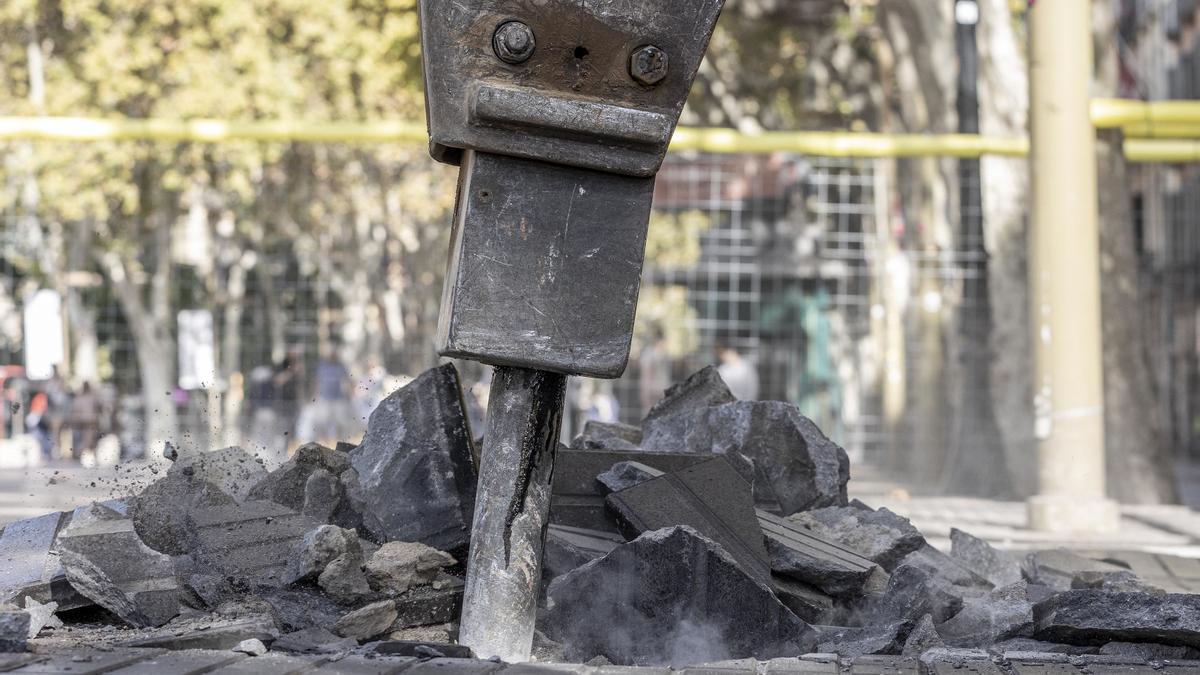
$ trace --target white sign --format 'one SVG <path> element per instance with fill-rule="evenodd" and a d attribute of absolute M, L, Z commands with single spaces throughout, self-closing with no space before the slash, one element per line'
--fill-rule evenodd
<path fill-rule="evenodd" d="M 955 14 L 956 22 L 960 25 L 967 25 L 972 26 L 978 24 L 980 13 L 979 7 L 976 0 L 958 0 L 955 5 Z"/>
<path fill-rule="evenodd" d="M 57 292 L 47 289 L 42 289 L 27 297 L 24 307 L 23 323 L 26 376 L 32 380 L 46 380 L 52 377 L 54 367 L 63 364 L 65 352 L 61 300 Z"/>
<path fill-rule="evenodd" d="M 216 382 L 215 343 L 212 313 L 207 310 L 183 310 L 178 313 L 179 386 L 186 390 L 212 388 Z"/>

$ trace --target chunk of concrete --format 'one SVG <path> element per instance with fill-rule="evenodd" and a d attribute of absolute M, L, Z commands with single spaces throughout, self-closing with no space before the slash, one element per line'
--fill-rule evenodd
<path fill-rule="evenodd" d="M 336 559 L 346 557 L 357 561 L 361 567 L 363 558 L 357 535 L 354 531 L 331 525 L 320 525 L 305 535 L 289 558 L 287 571 L 284 581 L 290 583 L 315 580 Z"/>
<path fill-rule="evenodd" d="M 464 407 L 457 372 L 451 363 L 427 371 L 383 400 L 371 414 L 363 443 L 350 454 L 352 465 L 358 473 L 363 499 L 363 525 L 376 541 L 417 541 L 444 551 L 464 550 L 469 542 L 476 486 L 476 473 L 472 437 Z"/>
<path fill-rule="evenodd" d="M 281 635 L 272 645 L 273 650 L 297 653 L 324 653 L 342 651 L 359 646 L 357 640 L 350 638 L 342 638 L 330 631 L 320 628 L 310 628 Z"/>
<path fill-rule="evenodd" d="M 77 509 L 70 523 L 59 535 L 55 545 L 68 580 L 77 591 L 118 616 L 129 624 L 140 627 L 159 626 L 180 614 L 182 591 L 174 573 L 174 568 L 171 558 L 146 546 L 136 534 L 132 520 L 95 503 L 90 507 Z"/>
<path fill-rule="evenodd" d="M 789 519 L 793 522 L 825 538 L 834 540 L 877 564 L 889 572 L 895 569 L 904 557 L 926 545 L 924 537 L 909 521 L 885 508 L 874 510 L 865 510 L 852 506 L 842 507 L 830 507 L 794 514 Z"/>
<path fill-rule="evenodd" d="M 1151 595 L 1140 593 L 1116 593 L 1097 590 L 1069 590 L 1035 606 L 1035 638 L 1058 642 L 1101 645 L 1111 642 L 1151 642 L 1200 648 L 1200 595 L 1182 594 Z"/>
<path fill-rule="evenodd" d="M 846 659 L 853 659 L 866 655 L 895 655 L 901 653 L 912 622 L 906 621 L 871 623 L 862 627 L 823 631 L 817 650 L 823 653 L 835 653 Z"/>
<path fill-rule="evenodd" d="M 1084 572 L 1106 573 L 1128 571 L 1124 567 L 1084 557 L 1065 549 L 1053 549 L 1034 552 L 1027 555 L 1022 565 L 1025 576 L 1033 583 L 1045 585 L 1060 591 L 1070 590 L 1074 579 L 1077 574 Z"/>
<path fill-rule="evenodd" d="M 67 513 L 56 512 L 9 523 L 0 534 L 0 603 L 20 604 L 26 597 L 41 602 L 57 602 L 60 608 L 66 610 L 91 605 L 91 601 L 81 595 L 70 586 L 57 556 L 53 551 L 53 544 L 60 529 L 69 519 Z"/>
<path fill-rule="evenodd" d="M 790 577 L 813 586 L 829 595 L 837 597 L 880 593 L 887 586 L 888 576 L 877 564 L 836 541 L 800 526 L 790 520 L 759 510 L 757 516 L 766 540 L 766 549 L 770 557 L 771 568 L 774 573 Z"/>
<path fill-rule="evenodd" d="M 720 405 L 651 418 L 644 425 L 643 449 L 654 451 L 685 451 L 703 454 L 722 454 L 737 455 L 754 463 L 755 471 L 754 487 L 757 502 L 776 504 L 775 510 L 786 515 L 802 510 L 833 506 L 844 506 L 847 502 L 846 486 L 849 480 L 849 460 L 845 451 L 827 438 L 814 423 L 789 404 L 775 401 L 748 401 Z"/>
<path fill-rule="evenodd" d="M 585 423 L 583 431 L 571 441 L 570 447 L 576 449 L 595 449 L 627 451 L 631 450 L 636 451 L 642 439 L 642 433 L 639 427 L 618 423 L 607 423 L 590 420 Z"/>
<path fill-rule="evenodd" d="M 935 623 L 940 624 L 957 614 L 963 608 L 963 600 L 960 589 L 934 574 L 920 568 L 906 565 L 898 568 L 891 575 L 887 588 L 883 594 L 867 598 L 865 604 L 866 614 L 872 622 L 884 624 L 908 622 L 910 625 L 925 614 L 931 614 Z"/>
<path fill-rule="evenodd" d="M 938 631 L 950 646 L 966 648 L 988 647 L 998 642 L 1016 637 L 1030 637 L 1033 625 L 1033 605 L 1027 597 L 1027 583 L 1022 581 L 995 590 L 983 596 L 964 598 L 962 610 L 939 626 Z"/>
<path fill-rule="evenodd" d="M 345 555 L 336 558 L 328 564 L 318 577 L 317 582 L 318 586 L 330 596 L 339 602 L 347 604 L 359 601 L 373 594 L 363 570 L 361 557 Z"/>
<path fill-rule="evenodd" d="M 321 524 L 273 501 L 255 500 L 245 502 L 199 507 L 189 517 L 190 539 L 193 543 L 192 554 L 197 563 L 228 577 L 252 584 L 281 585 L 285 583 L 287 567 L 304 537 Z"/>
<path fill-rule="evenodd" d="M 321 590 L 302 586 L 282 588 L 273 586 L 261 586 L 254 589 L 255 595 L 267 603 L 271 609 L 276 623 L 283 631 L 295 631 L 316 628 L 334 630 L 337 623 L 346 610 Z"/>
<path fill-rule="evenodd" d="M 1131 571 L 1104 572 L 1096 571 L 1083 571 L 1075 574 L 1071 583 L 1071 589 L 1095 589 L 1113 592 L 1145 593 L 1156 595 L 1166 594 L 1165 590 L 1145 583 Z"/>
<path fill-rule="evenodd" d="M 547 625 L 557 633 L 551 637 L 563 643 L 568 658 L 579 662 L 601 654 L 616 664 L 683 665 L 740 657 L 764 658 L 799 655 L 810 651 L 815 642 L 812 630 L 776 599 L 769 588 L 744 571 L 720 546 L 684 525 L 646 533 L 597 560 L 554 580 L 548 592 L 551 603 Z"/>
<path fill-rule="evenodd" d="M 928 650 L 945 647 L 945 643 L 934 625 L 932 615 L 926 614 L 911 628 L 901 651 L 901 655 L 908 657 L 918 657 Z"/>
<path fill-rule="evenodd" d="M 45 628 L 55 628 L 62 627 L 63 623 L 56 615 L 57 603 L 53 602 L 43 604 L 30 597 L 26 596 L 24 600 L 24 610 L 30 617 L 30 622 L 28 635 L 30 639 L 34 638 Z"/>
<path fill-rule="evenodd" d="M 221 491 L 240 500 L 246 498 L 253 487 L 259 483 L 267 474 L 262 459 L 252 455 L 239 447 L 234 446 L 212 451 L 180 454 L 167 471 L 167 477 L 178 476 L 188 477 L 213 484 Z"/>
<path fill-rule="evenodd" d="M 605 555 L 618 546 L 625 543 L 624 538 L 616 534 L 602 531 L 556 525 L 550 525 L 547 529 L 547 534 L 543 554 L 543 583 L 547 583 L 557 577 Z"/>
<path fill-rule="evenodd" d="M 186 471 L 170 472 L 166 476 L 152 483 L 133 499 L 130 509 L 130 516 L 138 536 L 152 549 L 170 555 L 182 555 L 190 552 L 195 545 L 192 537 L 191 514 L 198 509 L 234 504 L 236 500 L 213 483 Z"/>
<path fill-rule="evenodd" d="M 608 470 L 596 476 L 597 491 L 604 496 L 627 489 L 661 476 L 665 473 L 640 462 L 631 461 L 617 462 Z"/>
<path fill-rule="evenodd" d="M 672 385 L 664 392 L 664 397 L 653 406 L 646 417 L 647 421 L 680 413 L 736 402 L 737 400 L 721 377 L 716 367 L 708 366 L 693 374 L 683 381 Z"/>
<path fill-rule="evenodd" d="M 749 484 L 741 478 L 725 458 L 716 457 L 699 464 L 660 476 L 608 496 L 606 504 L 623 534 L 631 540 L 646 532 L 681 525 L 690 527 L 701 535 L 715 542 L 736 560 L 741 569 L 769 587 L 771 567 Z"/>
<path fill-rule="evenodd" d="M 304 513 L 315 520 L 347 528 L 357 528 L 361 523 L 361 505 L 353 498 L 358 489 L 356 473 L 352 471 L 350 457 L 346 452 L 327 448 L 316 443 L 309 443 L 298 448 L 293 457 L 268 474 L 249 491 L 248 498 L 256 500 L 270 500 L 295 511 Z"/>
<path fill-rule="evenodd" d="M 429 585 L 415 586 L 395 598 L 397 617 L 393 624 L 392 631 L 408 628 L 438 624 L 444 624 L 458 621 L 463 601 L 464 583 L 462 579 L 443 573 Z"/>
<path fill-rule="evenodd" d="M 30 614 L 24 611 L 13 609 L 9 610 L 0 610 L 0 652 L 26 652 L 30 629 Z"/>
<path fill-rule="evenodd" d="M 834 599 L 814 587 L 788 577 L 772 574 L 772 585 L 777 598 L 800 619 L 808 623 L 821 623 L 825 616 L 834 608 Z"/>
<path fill-rule="evenodd" d="M 369 604 L 347 614 L 338 620 L 335 632 L 343 637 L 351 637 L 364 641 L 389 631 L 396 619 L 397 614 L 394 601 L 389 599 Z"/>
<path fill-rule="evenodd" d="M 400 594 L 408 591 L 410 587 L 429 584 L 437 578 L 441 570 L 456 563 L 453 556 L 418 542 L 389 542 L 382 545 L 370 558 L 366 563 L 366 571 L 369 582 L 374 590 L 390 594 Z"/>
<path fill-rule="evenodd" d="M 249 640 L 271 641 L 275 635 L 274 625 L 269 616 L 263 615 L 254 615 L 245 619 L 240 618 L 207 621 L 200 625 L 188 628 L 176 628 L 174 624 L 165 627 L 153 634 L 124 642 L 121 646 L 143 649 L 159 648 L 174 651 L 201 650 L 230 650 L 240 643 Z"/>
<path fill-rule="evenodd" d="M 998 588 L 1012 585 L 1023 579 L 1020 562 L 1016 557 L 995 548 L 985 541 L 956 528 L 952 528 L 950 533 L 951 545 L 951 557 Z"/>

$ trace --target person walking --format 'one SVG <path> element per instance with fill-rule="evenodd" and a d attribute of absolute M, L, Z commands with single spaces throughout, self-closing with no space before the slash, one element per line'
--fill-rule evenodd
<path fill-rule="evenodd" d="M 71 403 L 69 421 L 72 433 L 72 457 L 77 461 L 81 459 L 84 452 L 95 451 L 98 434 L 101 411 L 101 403 L 99 398 L 93 390 L 89 382 L 84 382 L 80 390 Z"/>

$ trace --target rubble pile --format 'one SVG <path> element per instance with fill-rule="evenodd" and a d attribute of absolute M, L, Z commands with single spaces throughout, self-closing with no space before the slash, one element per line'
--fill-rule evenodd
<path fill-rule="evenodd" d="M 556 460 L 535 653 L 541 661 L 674 667 L 746 659 L 806 665 L 794 672 L 828 672 L 817 665 L 893 657 L 919 664 L 958 663 L 976 673 L 1012 658 L 1083 667 L 1093 659 L 1182 663 L 1200 657 L 1200 595 L 1183 594 L 1160 578 L 1140 579 L 1118 555 L 1101 560 L 1058 549 L 1017 557 L 956 529 L 949 553 L 934 549 L 906 518 L 847 498 L 848 456 L 795 408 L 780 402 L 737 402 L 712 368 L 669 389 L 641 426 L 589 423 Z M 0 532 L 0 651 L 55 653 L 87 645 L 113 654 L 142 649 L 148 664 L 194 663 L 201 669 L 255 658 L 260 673 L 299 657 L 352 663 L 379 659 L 440 660 L 470 671 L 471 651 L 455 644 L 474 501 L 477 457 L 454 368 L 448 365 L 427 372 L 386 399 L 371 416 L 363 444 L 332 449 L 308 444 L 273 472 L 238 447 L 176 458 L 165 475 L 138 494 L 10 524 Z"/>

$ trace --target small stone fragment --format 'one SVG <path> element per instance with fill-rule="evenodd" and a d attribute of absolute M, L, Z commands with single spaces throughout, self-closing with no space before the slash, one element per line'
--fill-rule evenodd
<path fill-rule="evenodd" d="M 917 657 L 929 650 L 946 646 L 934 625 L 932 615 L 926 614 L 912 627 L 900 653 L 908 657 Z"/>
<path fill-rule="evenodd" d="M 951 557 L 991 583 L 998 588 L 1011 585 L 1022 580 L 1022 574 L 1019 560 L 1009 554 L 995 548 L 985 541 L 956 528 L 952 528 L 950 533 L 951 545 Z"/>
<path fill-rule="evenodd" d="M 352 494 L 359 486 L 347 483 L 346 477 L 357 478 L 355 473 L 346 474 L 352 469 L 349 455 L 343 451 L 330 449 L 315 443 L 310 443 L 298 448 L 293 457 L 268 474 L 249 491 L 249 498 L 272 501 L 308 515 L 319 522 L 326 522 L 345 528 L 357 528 L 361 523 L 360 509 Z M 315 474 L 316 479 L 310 488 L 309 483 Z M 329 477 L 336 477 L 337 481 L 331 482 Z"/>
<path fill-rule="evenodd" d="M 23 610 L 0 610 L 0 652 L 26 652 L 30 629 L 30 614 Z"/>
<path fill-rule="evenodd" d="M 1085 571 L 1077 572 L 1072 579 L 1071 585 L 1072 589 L 1097 589 L 1112 592 L 1146 593 L 1156 595 L 1161 595 L 1167 593 L 1163 589 L 1152 586 L 1144 582 L 1131 571 L 1122 570 L 1115 572 Z"/>
<path fill-rule="evenodd" d="M 814 423 L 789 404 L 776 401 L 746 401 L 715 406 L 650 418 L 644 428 L 643 449 L 654 451 L 684 451 L 702 454 L 737 455 L 753 463 L 755 471 L 754 487 L 756 502 L 775 504 L 773 509 L 785 515 L 802 510 L 833 506 L 844 506 L 847 502 L 846 486 L 849 480 L 849 460 L 845 451 L 827 438 Z"/>
<path fill-rule="evenodd" d="M 389 631 L 395 621 L 397 614 L 394 601 L 390 600 L 385 600 L 370 604 L 349 613 L 338 620 L 335 631 L 338 635 L 355 638 L 359 640 L 367 640 Z"/>
<path fill-rule="evenodd" d="M 211 483 L 221 491 L 239 500 L 245 499 L 252 488 L 268 475 L 261 459 L 248 453 L 240 447 L 233 446 L 219 450 L 181 454 L 170 466 L 167 472 L 167 477 L 184 476 Z"/>
<path fill-rule="evenodd" d="M 872 623 L 860 628 L 848 628 L 824 632 L 817 649 L 823 653 L 835 653 L 846 659 L 853 659 L 866 655 L 882 655 L 899 654 L 903 649 L 910 622 L 894 622 Z"/>
<path fill-rule="evenodd" d="M 920 568 L 933 575 L 938 576 L 952 584 L 966 589 L 982 591 L 993 589 L 993 584 L 955 559 L 930 545 L 926 544 L 902 558 L 897 566 L 907 565 Z"/>
<path fill-rule="evenodd" d="M 284 634 L 272 643 L 273 650 L 297 653 L 318 653 L 338 651 L 348 648 L 354 648 L 359 644 L 352 638 L 341 638 L 330 631 L 320 628 L 310 628 Z"/>
<path fill-rule="evenodd" d="M 607 423 L 590 420 L 585 423 L 583 432 L 573 439 L 570 447 L 576 449 L 637 450 L 642 438 L 642 433 L 640 428 L 629 425 L 617 423 Z"/>
<path fill-rule="evenodd" d="M 362 568 L 361 556 L 343 555 L 331 561 L 319 575 L 317 581 L 319 587 L 339 602 L 346 604 L 357 602 L 370 595 L 372 591 Z"/>
<path fill-rule="evenodd" d="M 451 631 L 451 625 L 447 624 L 414 626 L 395 630 L 387 634 L 386 640 L 393 641 L 422 642 L 431 643 L 448 643 L 452 642 Z"/>
<path fill-rule="evenodd" d="M 1101 645 L 1110 642 L 1151 642 L 1200 648 L 1200 595 L 1182 594 L 1153 595 L 1140 593 L 1117 593 L 1098 590 L 1069 590 L 1035 606 L 1035 638 L 1049 641 Z"/>
<path fill-rule="evenodd" d="M 242 653 L 252 656 L 261 656 L 267 653 L 267 648 L 263 642 L 256 638 L 251 638 L 238 643 L 231 651 Z"/>
<path fill-rule="evenodd" d="M 904 557 L 926 545 L 924 537 L 909 521 L 885 508 L 869 511 L 852 506 L 823 508 L 791 515 L 789 519 L 827 538 L 831 538 L 876 563 L 889 572 L 895 569 Z"/>
<path fill-rule="evenodd" d="M 323 468 L 317 468 L 309 477 L 305 484 L 305 492 L 303 505 L 301 510 L 304 514 L 320 522 L 329 522 L 333 517 L 343 498 L 343 492 L 341 484 L 336 476 Z"/>
<path fill-rule="evenodd" d="M 29 614 L 30 620 L 28 638 L 33 639 L 45 628 L 55 628 L 62 627 L 64 623 L 54 614 L 58 606 L 56 602 L 51 602 L 43 604 L 38 602 L 31 597 L 26 596 L 24 603 L 25 612 Z"/>
<path fill-rule="evenodd" d="M 936 625 L 940 624 L 959 612 L 963 606 L 961 590 L 943 579 L 920 568 L 905 565 L 898 568 L 891 575 L 887 588 L 883 594 L 870 597 L 866 602 L 866 615 L 874 622 L 885 624 L 906 622 L 911 625 L 926 613 L 931 614 Z"/>
<path fill-rule="evenodd" d="M 748 575 L 724 550 L 692 529 L 683 526 L 648 532 L 599 559 L 554 580 L 548 592 L 551 603 L 547 624 L 556 633 L 550 637 L 561 642 L 569 659 L 579 662 L 601 654 L 616 664 L 683 665 L 740 657 L 794 656 L 810 651 L 814 641 L 812 630 L 778 601 L 769 588 Z"/>
<path fill-rule="evenodd" d="M 413 586 L 428 584 L 435 580 L 442 569 L 454 565 L 456 561 L 451 555 L 418 542 L 387 542 L 378 549 L 366 563 L 366 574 L 372 588 L 380 592 L 395 594 L 403 593 Z"/>
<path fill-rule="evenodd" d="M 68 579 L 76 590 L 132 625 L 140 627 L 160 626 L 179 614 L 182 592 L 174 573 L 174 567 L 170 558 L 149 548 L 138 538 L 131 520 L 97 504 L 90 507 L 77 509 L 69 526 L 59 535 L 56 546 Z"/>
<path fill-rule="evenodd" d="M 665 473 L 642 463 L 633 461 L 616 462 L 609 470 L 596 476 L 597 490 L 600 494 L 607 496 L 612 493 L 619 492 L 662 475 Z"/>
<path fill-rule="evenodd" d="M 664 392 L 664 397 L 653 406 L 646 417 L 647 422 L 652 419 L 709 407 L 736 402 L 737 400 L 721 377 L 716 367 L 708 366 L 693 374 L 683 381 L 672 385 Z"/>
<path fill-rule="evenodd" d="M 305 535 L 290 558 L 284 581 L 290 583 L 315 580 L 326 568 L 330 563 L 339 558 L 347 558 L 361 566 L 362 554 L 357 535 L 354 531 L 331 525 L 321 525 Z"/>
<path fill-rule="evenodd" d="M 371 414 L 363 443 L 350 454 L 351 461 L 359 476 L 363 501 L 363 525 L 376 541 L 420 542 L 441 550 L 465 549 L 469 542 L 476 486 L 473 444 L 457 374 L 451 363 L 427 371 L 406 386 L 389 395 Z"/>

